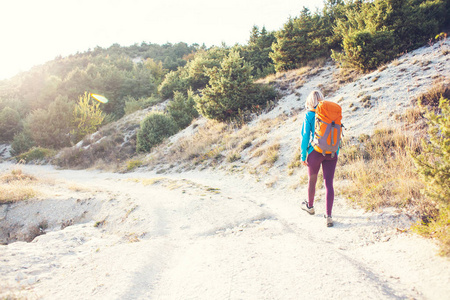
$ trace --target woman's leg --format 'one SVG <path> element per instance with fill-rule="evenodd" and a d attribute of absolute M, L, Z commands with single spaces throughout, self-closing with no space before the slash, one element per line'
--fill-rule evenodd
<path fill-rule="evenodd" d="M 316 184 L 319 170 L 320 170 L 320 166 L 322 162 L 325 157 L 320 153 L 314 150 L 308 155 L 307 159 L 308 167 L 308 206 L 312 208 L 314 204 L 314 200 Z"/>
<path fill-rule="evenodd" d="M 333 183 L 334 177 L 337 161 L 337 155 L 336 155 L 332 158 L 331 159 L 331 155 L 327 155 L 325 159 L 322 163 L 322 166 L 324 181 L 326 189 L 326 210 L 327 216 L 332 216 L 332 210 L 334 199 L 334 190 Z"/>

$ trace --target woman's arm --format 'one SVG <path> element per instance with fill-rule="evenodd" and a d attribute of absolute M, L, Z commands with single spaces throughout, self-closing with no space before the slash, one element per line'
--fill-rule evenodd
<path fill-rule="evenodd" d="M 311 120 L 311 115 L 309 114 L 314 112 L 307 112 L 305 116 L 305 119 L 302 126 L 301 135 L 302 138 L 301 143 L 301 161 L 305 163 L 307 156 L 308 152 L 308 148 L 310 144 L 311 137 L 313 128 Z M 313 117 L 316 115 L 312 115 Z"/>

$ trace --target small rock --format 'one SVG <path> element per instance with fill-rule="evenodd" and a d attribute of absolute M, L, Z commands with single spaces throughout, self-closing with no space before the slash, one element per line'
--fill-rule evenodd
<path fill-rule="evenodd" d="M 35 276 L 28 278 L 27 281 L 28 284 L 31 285 L 37 282 L 37 277 Z"/>
<path fill-rule="evenodd" d="M 17 281 L 21 281 L 25 279 L 27 277 L 22 273 L 20 272 L 16 275 L 15 280 Z"/>

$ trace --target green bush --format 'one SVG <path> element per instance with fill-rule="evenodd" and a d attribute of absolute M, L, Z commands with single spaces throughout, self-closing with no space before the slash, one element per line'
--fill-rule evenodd
<path fill-rule="evenodd" d="M 439 80 L 434 83 L 426 92 L 422 94 L 418 97 L 418 101 L 419 107 L 427 107 L 428 109 L 435 110 L 439 108 L 441 98 L 443 97 L 450 100 L 450 80 L 443 80 Z"/>
<path fill-rule="evenodd" d="M 428 131 L 429 135 L 429 140 L 423 140 L 423 149 L 420 155 L 413 155 L 419 174 L 421 174 L 424 182 L 426 196 L 433 200 L 433 213 L 427 216 L 417 223 L 414 228 L 416 232 L 425 236 L 438 239 L 441 243 L 441 251 L 443 255 L 450 255 L 450 231 L 448 230 L 450 222 L 450 111 L 449 100 L 441 96 L 439 107 L 442 113 L 438 114 L 428 110 L 426 116 L 428 119 L 429 127 Z"/>
<path fill-rule="evenodd" d="M 135 169 L 136 168 L 140 167 L 143 163 L 141 160 L 136 160 L 135 159 L 127 161 L 126 166 L 127 171 L 130 171 Z"/>
<path fill-rule="evenodd" d="M 68 102 L 62 98 L 58 98 L 48 106 L 48 110 L 42 109 L 37 109 L 27 116 L 24 122 L 24 128 L 27 133 L 32 139 L 34 144 L 41 147 L 57 149 L 71 145 L 70 144 L 70 136 L 69 134 L 72 128 L 72 122 L 73 104 Z"/>
<path fill-rule="evenodd" d="M 32 148 L 26 152 L 16 156 L 16 160 L 18 161 L 22 161 L 22 160 L 28 163 L 28 162 L 33 161 L 44 161 L 52 157 L 56 154 L 56 151 L 51 149 L 44 148 L 38 147 L 34 147 Z"/>
<path fill-rule="evenodd" d="M 429 140 L 423 140 L 423 149 L 421 154 L 414 157 L 420 174 L 422 175 L 427 186 L 426 191 L 428 196 L 438 201 L 442 206 L 450 206 L 450 111 L 449 100 L 441 97 L 439 107 L 441 110 L 441 114 L 437 114 L 433 112 L 428 111 L 425 116 L 429 121 Z"/>
<path fill-rule="evenodd" d="M 21 130 L 21 121 L 19 113 L 15 110 L 9 107 L 6 107 L 1 110 L 0 115 L 0 141 L 9 141 L 13 140 L 14 135 Z"/>
<path fill-rule="evenodd" d="M 137 152 L 149 152 L 155 146 L 159 144 L 166 138 L 176 133 L 178 129 L 176 122 L 170 117 L 164 114 L 160 113 L 151 113 L 142 121 L 141 126 L 137 133 Z"/>
<path fill-rule="evenodd" d="M 13 141 L 11 145 L 11 155 L 16 156 L 27 151 L 33 147 L 34 146 L 34 142 L 30 134 L 25 130 L 15 135 Z"/>
<path fill-rule="evenodd" d="M 183 129 L 188 126 L 189 126 L 193 119 L 198 117 L 198 113 L 195 107 L 195 102 L 193 96 L 193 92 L 189 90 L 187 98 L 180 92 L 175 92 L 173 101 L 170 102 L 167 107 L 168 113 L 173 119 L 176 122 L 179 129 Z"/>
<path fill-rule="evenodd" d="M 73 142 L 77 143 L 81 140 L 87 135 L 96 132 L 101 125 L 105 117 L 105 116 L 100 107 L 100 103 L 92 101 L 89 93 L 85 93 L 84 96 L 80 96 L 77 104 L 73 113 L 73 124 L 75 128 L 71 132 L 73 138 Z"/>

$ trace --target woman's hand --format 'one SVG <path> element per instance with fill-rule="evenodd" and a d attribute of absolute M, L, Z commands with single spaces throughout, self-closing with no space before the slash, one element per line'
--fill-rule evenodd
<path fill-rule="evenodd" d="M 301 161 L 302 164 L 307 167 L 308 165 L 306 161 Z"/>

